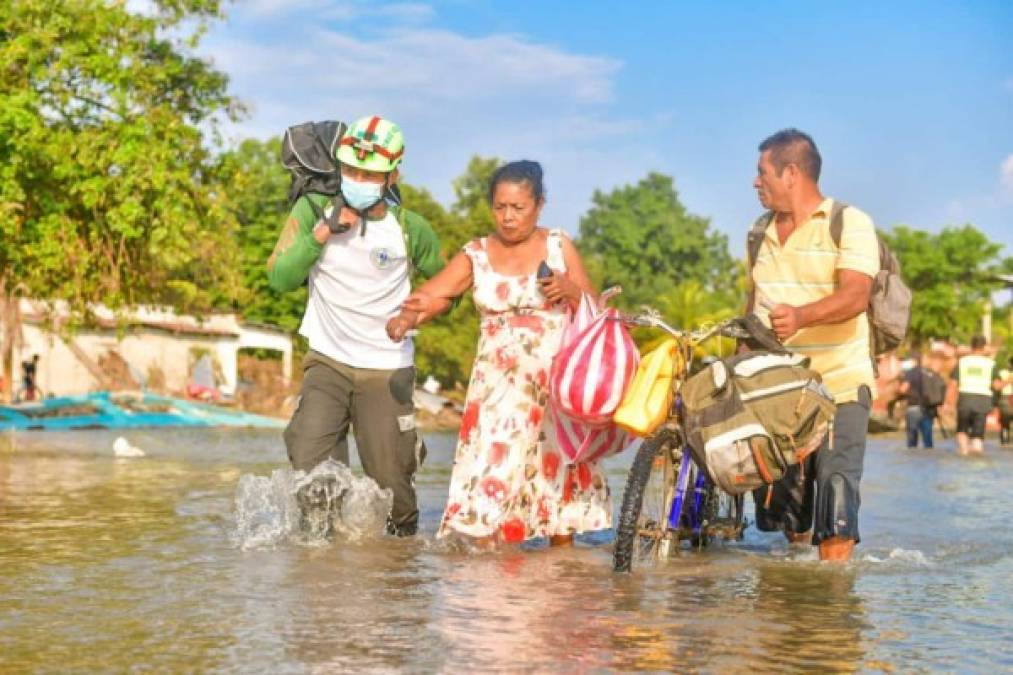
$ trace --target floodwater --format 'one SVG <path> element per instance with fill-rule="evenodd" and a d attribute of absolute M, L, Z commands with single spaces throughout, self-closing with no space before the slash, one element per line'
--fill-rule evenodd
<path fill-rule="evenodd" d="M 116 460 L 110 451 L 117 434 L 103 431 L 5 436 L 0 454 L 0 671 L 225 671 L 286 673 L 396 670 L 421 672 L 530 671 L 934 671 L 987 672 L 1013 669 L 1013 532 L 1008 519 L 1013 510 L 1013 453 L 990 445 L 984 459 L 957 458 L 950 449 L 910 452 L 896 439 L 876 439 L 870 444 L 863 487 L 863 538 L 855 562 L 843 567 L 819 564 L 809 550 L 790 550 L 779 537 L 748 530 L 745 541 L 700 552 L 683 551 L 665 564 L 638 567 L 631 575 L 613 575 L 608 535 L 561 550 L 534 545 L 484 553 L 467 553 L 433 541 L 450 473 L 453 438 L 429 435 L 429 459 L 419 477 L 424 532 L 416 539 L 369 538 L 313 546 L 282 540 L 266 545 L 242 540 L 236 521 L 236 490 L 243 476 L 266 477 L 286 463 L 278 431 L 186 430 L 131 432 L 127 440 L 146 451 L 146 457 Z M 619 502 L 629 455 L 608 462 L 615 501 Z"/>

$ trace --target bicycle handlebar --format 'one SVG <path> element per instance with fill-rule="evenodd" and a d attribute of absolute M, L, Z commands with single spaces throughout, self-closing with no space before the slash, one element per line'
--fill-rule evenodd
<path fill-rule="evenodd" d="M 678 339 L 688 339 L 695 343 L 700 343 L 716 335 L 720 335 L 734 339 L 743 339 L 749 337 L 749 333 L 737 323 L 737 318 L 728 319 L 711 326 L 693 331 L 687 331 L 674 328 L 666 323 L 657 311 L 645 307 L 645 311 L 638 313 L 619 312 L 618 320 L 627 325 L 658 328 Z"/>

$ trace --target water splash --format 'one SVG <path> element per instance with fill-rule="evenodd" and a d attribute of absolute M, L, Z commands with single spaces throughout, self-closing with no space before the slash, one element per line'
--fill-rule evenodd
<path fill-rule="evenodd" d="M 869 553 L 865 554 L 861 559 L 865 562 L 876 563 L 903 563 L 912 564 L 918 566 L 931 566 L 933 563 L 926 557 L 922 551 L 914 549 L 893 548 L 885 559 Z"/>
<path fill-rule="evenodd" d="M 392 492 L 381 488 L 369 477 L 357 476 L 344 464 L 328 459 L 309 472 L 280 469 L 273 471 L 270 477 L 244 474 L 238 482 L 235 499 L 235 529 L 230 537 L 234 545 L 245 550 L 274 546 L 287 541 L 308 545 L 323 545 L 335 537 L 353 541 L 382 534 L 392 503 Z"/>

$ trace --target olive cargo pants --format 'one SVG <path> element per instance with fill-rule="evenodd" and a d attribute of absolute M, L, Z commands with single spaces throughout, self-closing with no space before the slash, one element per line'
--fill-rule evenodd
<path fill-rule="evenodd" d="M 338 362 L 311 350 L 303 361 L 304 374 L 298 406 L 284 433 L 289 459 L 295 469 L 308 471 L 329 457 L 349 465 L 347 434 L 351 424 L 364 472 L 383 488 L 392 489 L 393 506 L 388 525 L 388 532 L 401 535 L 415 534 L 418 521 L 418 508 L 413 476 L 425 455 L 425 448 L 416 432 L 412 397 L 415 383 L 414 367 L 391 370 L 356 368 Z"/>

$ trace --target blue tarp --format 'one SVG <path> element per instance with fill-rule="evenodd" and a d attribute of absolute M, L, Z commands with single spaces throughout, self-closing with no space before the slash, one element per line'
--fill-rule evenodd
<path fill-rule="evenodd" d="M 284 421 L 209 404 L 150 394 L 111 394 L 107 391 L 83 395 L 49 398 L 36 402 L 0 407 L 0 430 L 62 430 L 96 428 L 125 428 L 179 426 L 226 426 L 280 428 L 284 426 Z"/>

